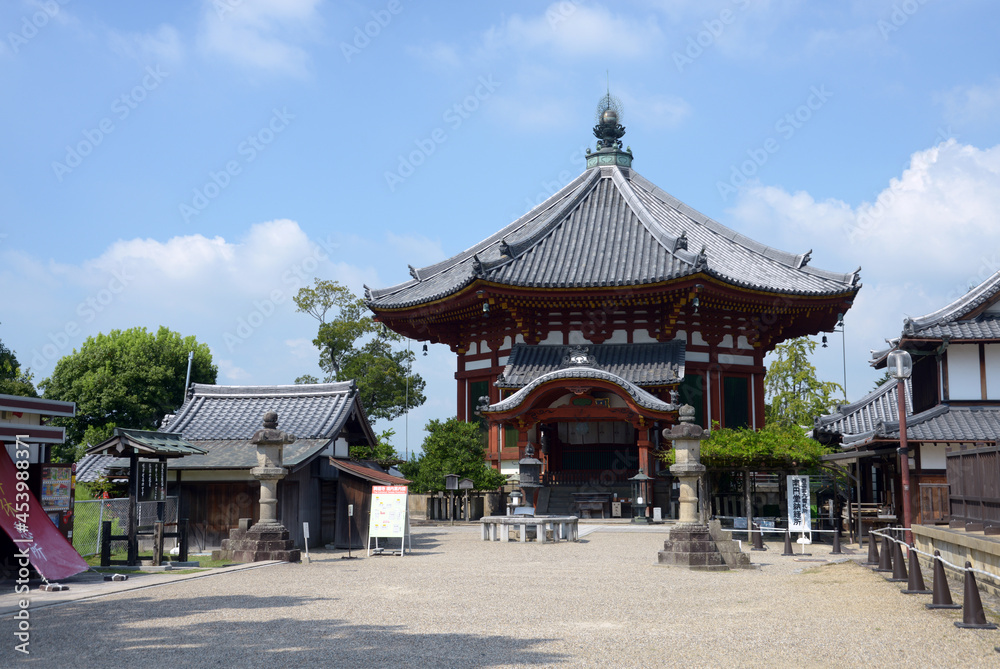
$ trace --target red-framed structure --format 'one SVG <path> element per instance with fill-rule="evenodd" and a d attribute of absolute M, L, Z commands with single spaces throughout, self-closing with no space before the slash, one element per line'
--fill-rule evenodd
<path fill-rule="evenodd" d="M 649 453 L 656 447 L 652 426 L 669 427 L 678 404 L 691 404 L 701 425 L 763 427 L 765 354 L 788 338 L 831 330 L 851 305 L 860 285 L 858 271 L 842 274 L 809 266 L 811 253 L 788 254 L 747 238 L 685 205 L 633 171 L 631 150 L 621 148 L 622 127 L 609 107 L 599 115 L 597 151 L 587 153 L 587 171 L 524 216 L 463 252 L 427 268 L 410 268 L 411 280 L 388 289 L 366 289 L 367 304 L 382 324 L 416 340 L 446 344 L 457 354 L 456 413 L 460 420 L 486 419 L 490 426 L 487 457 L 494 466 L 509 471 L 529 442 L 538 444 L 543 430 L 566 430 L 558 426 L 614 422 L 629 425 L 636 465 L 650 467 Z M 669 375 L 640 355 L 611 369 L 621 356 L 608 348 L 657 347 L 680 347 Z M 562 361 L 533 366 L 531 354 L 547 348 L 562 351 Z M 545 460 L 549 479 L 558 482 L 555 453 Z M 574 350 L 591 359 L 586 364 L 569 361 Z M 522 395 L 522 390 L 544 376 L 547 382 Z M 593 400 L 590 404 L 571 404 L 573 398 Z"/>

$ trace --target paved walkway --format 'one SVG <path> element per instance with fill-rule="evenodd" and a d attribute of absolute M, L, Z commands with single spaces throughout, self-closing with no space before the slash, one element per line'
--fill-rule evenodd
<path fill-rule="evenodd" d="M 97 583 L 87 599 L 72 600 L 72 589 L 61 604 L 32 591 L 30 656 L 14 653 L 14 620 L 7 614 L 0 623 L 0 666 L 21 665 L 91 667 L 126 666 L 307 666 L 366 667 L 399 666 L 485 667 L 516 666 L 614 667 L 878 667 L 907 666 L 1000 667 L 1000 631 L 958 630 L 953 624 L 961 612 L 925 610 L 926 597 L 901 595 L 899 586 L 848 559 L 831 563 L 828 546 L 812 546 L 809 558 L 781 557 L 781 543 L 751 557 L 761 570 L 717 573 L 690 572 L 655 566 L 656 551 L 663 546 L 663 528 L 591 525 L 595 529 L 577 543 L 533 544 L 482 542 L 477 527 L 425 527 L 414 530 L 413 555 L 342 560 L 342 552 L 314 552 L 312 564 L 282 564 L 237 570 L 206 577 L 145 576 L 125 583 L 155 585 L 155 579 L 179 579 L 156 587 L 100 592 Z"/>

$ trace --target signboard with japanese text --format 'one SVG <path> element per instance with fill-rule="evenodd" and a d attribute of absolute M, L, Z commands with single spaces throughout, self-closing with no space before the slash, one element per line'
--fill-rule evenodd
<path fill-rule="evenodd" d="M 787 475 L 788 527 L 790 531 L 806 532 L 811 530 L 811 521 L 809 476 L 801 475 Z"/>
<path fill-rule="evenodd" d="M 23 555 L 43 577 L 49 580 L 58 580 L 88 570 L 89 566 L 51 520 L 38 499 L 31 491 L 34 482 L 30 480 L 32 473 L 42 479 L 40 469 L 27 467 L 27 446 L 18 441 L 14 452 L 18 462 L 13 461 L 7 448 L 0 448 L 0 526 L 15 544 L 15 559 Z M 71 487 L 67 478 L 67 488 Z M 23 462 L 26 466 L 17 466 Z"/>
<path fill-rule="evenodd" d="M 369 523 L 369 538 L 384 537 L 392 537 L 403 538 L 407 528 L 407 498 L 408 490 L 407 486 L 380 486 L 374 485 L 372 489 L 370 518 Z"/>

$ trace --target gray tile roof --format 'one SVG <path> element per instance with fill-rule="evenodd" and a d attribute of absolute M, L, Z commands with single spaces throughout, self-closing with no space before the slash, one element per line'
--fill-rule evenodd
<path fill-rule="evenodd" d="M 424 303 L 452 294 L 477 279 L 504 285 L 522 287 L 608 287 L 645 285 L 704 272 L 732 284 L 772 292 L 830 296 L 858 290 L 858 272 L 841 274 L 808 267 L 809 253 L 793 254 L 775 250 L 739 234 L 681 203 L 630 169 L 612 166 L 589 169 L 546 201 L 489 238 L 451 258 L 426 268 L 410 270 L 415 279 L 393 287 L 367 291 L 368 304 L 374 309 L 401 308 Z"/>
<path fill-rule="evenodd" d="M 814 433 L 824 433 L 834 435 L 840 435 L 845 443 L 854 441 L 861 435 L 873 432 L 879 423 L 887 421 L 898 421 L 898 405 L 897 380 L 891 379 L 860 399 L 852 403 L 838 406 L 835 413 L 814 418 Z M 912 411 L 911 384 L 907 379 L 905 400 L 908 416 Z"/>
<path fill-rule="evenodd" d="M 942 339 L 947 338 L 952 341 L 967 339 L 1000 339 L 1000 318 L 991 314 L 984 314 L 972 320 L 952 323 L 942 323 L 927 327 L 915 332 L 909 336 L 920 338 Z"/>
<path fill-rule="evenodd" d="M 939 339 L 947 337 L 952 340 L 965 339 L 1000 339 L 1000 315 L 985 313 L 969 318 L 970 314 L 981 307 L 995 301 L 1000 291 L 1000 270 L 967 293 L 939 310 L 923 316 L 904 319 L 903 335 L 908 338 L 922 338 Z"/>
<path fill-rule="evenodd" d="M 119 458 L 111 455 L 99 454 L 85 454 L 76 465 L 75 475 L 77 482 L 88 483 L 94 482 L 102 476 L 104 476 L 112 469 L 123 469 L 127 471 L 130 466 L 130 462 L 128 458 Z"/>
<path fill-rule="evenodd" d="M 907 418 L 907 441 L 950 441 L 955 442 L 996 441 L 1000 432 L 1000 407 L 953 406 L 946 404 L 941 404 L 931 409 Z M 872 434 L 865 439 L 864 443 L 879 440 L 899 440 L 899 426 L 898 421 L 887 422 L 878 425 Z"/>
<path fill-rule="evenodd" d="M 266 386 L 226 386 L 193 384 L 189 396 L 176 415 L 166 417 L 159 430 L 182 433 L 189 440 L 248 439 L 262 426 L 263 414 L 274 409 L 278 414 L 278 428 L 299 438 L 331 438 L 338 431 L 357 392 L 353 380 L 339 383 Z"/>
<path fill-rule="evenodd" d="M 294 467 L 307 461 L 337 438 L 349 420 L 355 418 L 369 439 L 373 439 L 371 428 L 358 399 L 358 392 L 354 381 L 336 383 L 269 386 L 223 386 L 194 384 L 185 403 L 175 415 L 166 417 L 160 429 L 180 433 L 196 445 L 209 451 L 205 455 L 187 456 L 171 466 L 176 469 L 249 468 L 256 466 L 256 448 L 249 440 L 262 426 L 263 415 L 272 409 L 278 413 L 278 428 L 295 436 L 297 441 L 284 447 L 284 464 Z"/>
<path fill-rule="evenodd" d="M 204 453 L 202 449 L 191 443 L 178 433 L 166 431 L 155 431 L 131 429 L 115 427 L 113 431 L 113 436 L 97 445 L 88 448 L 87 453 L 102 453 L 123 455 L 134 451 L 138 456 L 175 458 Z"/>
<path fill-rule="evenodd" d="M 517 392 L 495 404 L 489 406 L 483 413 L 498 413 L 508 411 L 517 407 L 538 387 L 546 383 L 559 380 L 586 380 L 590 379 L 607 381 L 615 384 L 622 388 L 641 407 L 656 411 L 666 412 L 678 410 L 676 405 L 663 401 L 636 385 L 618 376 L 608 372 L 588 367 L 582 367 L 574 366 L 550 372 L 536 378 Z"/>
<path fill-rule="evenodd" d="M 221 439 L 219 440 L 197 440 L 193 442 L 207 451 L 205 455 L 186 457 L 170 464 L 171 469 L 193 470 L 198 469 L 249 469 L 257 466 L 257 447 L 247 439 L 243 440 L 233 439 Z M 332 440 L 328 438 L 320 439 L 298 439 L 294 442 L 283 447 L 283 466 L 294 468 L 310 460 L 330 444 Z"/>
<path fill-rule="evenodd" d="M 679 383 L 683 379 L 685 364 L 685 345 L 681 340 L 661 343 L 588 345 L 581 348 L 593 356 L 594 367 L 618 376 L 640 387 L 654 387 Z M 569 353 L 582 347 L 555 345 L 535 345 L 517 344 L 513 348 L 504 370 L 499 377 L 495 385 L 502 388 L 520 388 L 542 375 L 562 368 Z"/>

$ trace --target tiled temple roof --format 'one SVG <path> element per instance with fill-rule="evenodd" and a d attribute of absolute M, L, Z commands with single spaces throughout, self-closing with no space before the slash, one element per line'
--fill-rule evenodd
<path fill-rule="evenodd" d="M 261 427 L 263 415 L 268 411 L 277 411 L 280 429 L 295 436 L 296 441 L 284 447 L 284 463 L 291 468 L 308 460 L 327 446 L 336 438 L 352 416 L 360 422 L 363 430 L 370 435 L 371 429 L 358 400 L 358 392 L 354 380 L 336 383 L 266 386 L 222 386 L 194 384 L 187 400 L 176 415 L 165 417 L 161 430 L 183 434 L 186 439 L 209 452 L 204 455 L 188 456 L 173 466 L 184 469 L 224 468 L 250 468 L 257 465 L 256 446 L 249 440 Z"/>
<path fill-rule="evenodd" d="M 559 369 L 565 365 L 567 358 L 575 352 L 583 352 L 592 356 L 594 367 L 618 376 L 640 387 L 655 387 L 679 383 L 683 379 L 685 364 L 685 345 L 681 340 L 662 343 L 588 345 L 582 347 L 559 345 L 530 345 L 518 344 L 514 346 L 504 370 L 495 384 L 502 388 L 521 388 L 540 376 Z"/>
<path fill-rule="evenodd" d="M 556 194 L 489 238 L 446 260 L 421 269 L 410 268 L 414 279 L 390 288 L 365 291 L 368 305 L 375 310 L 405 308 L 431 302 L 454 293 L 476 280 L 514 287 L 571 288 L 641 286 L 703 273 L 737 286 L 774 293 L 822 296 L 856 292 L 860 286 L 858 272 L 842 274 L 809 267 L 809 253 L 793 254 L 773 249 L 740 234 L 685 205 L 627 167 L 615 165 L 590 168 Z"/>

